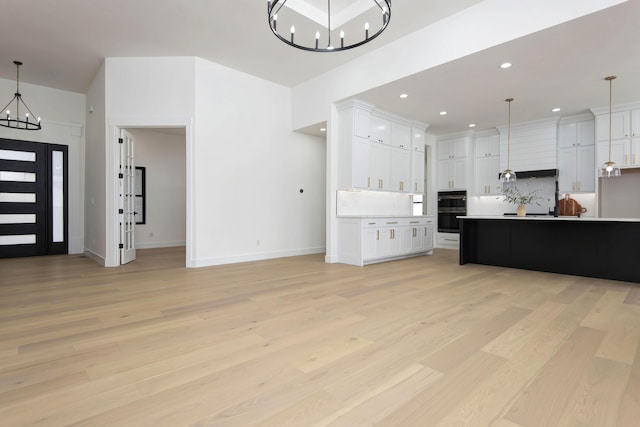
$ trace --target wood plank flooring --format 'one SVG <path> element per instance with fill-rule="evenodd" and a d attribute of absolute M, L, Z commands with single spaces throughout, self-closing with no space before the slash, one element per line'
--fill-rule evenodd
<path fill-rule="evenodd" d="M 183 248 L 141 250 L 135 263 L 109 270 L 80 255 L 0 260 L 0 426 L 374 426 L 637 426 L 640 415 L 640 285 L 628 283 L 476 265 L 458 266 L 457 251 L 436 250 L 434 255 L 362 267 L 324 263 L 322 254 L 197 269 L 185 269 Z"/>

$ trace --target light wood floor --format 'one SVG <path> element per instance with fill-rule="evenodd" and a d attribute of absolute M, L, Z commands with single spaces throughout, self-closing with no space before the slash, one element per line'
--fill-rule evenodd
<path fill-rule="evenodd" d="M 184 254 L 181 249 L 139 250 L 139 260 L 122 268 L 104 269 L 82 255 L 0 260 L 0 425 L 83 426 L 435 426 L 640 426 L 640 285 L 610 281 L 474 265 L 457 266 L 457 252 L 441 250 L 430 256 L 363 267 L 324 264 L 322 255 L 289 258 L 200 269 L 184 269 Z"/>

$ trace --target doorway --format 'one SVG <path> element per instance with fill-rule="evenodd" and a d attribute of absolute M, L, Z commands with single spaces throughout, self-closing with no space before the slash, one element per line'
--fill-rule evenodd
<path fill-rule="evenodd" d="M 63 145 L 40 143 L 0 138 L 0 258 L 33 256 L 68 253 L 68 147 Z"/>

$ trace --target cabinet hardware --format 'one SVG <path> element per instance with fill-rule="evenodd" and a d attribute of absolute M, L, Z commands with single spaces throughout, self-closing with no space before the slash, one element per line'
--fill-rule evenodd
<path fill-rule="evenodd" d="M 457 242 L 457 240 L 453 239 L 445 239 L 447 238 L 443 239 L 446 241 Z"/>
<path fill-rule="evenodd" d="M 396 222 L 387 222 L 387 224 L 391 225 L 398 224 L 397 220 Z"/>
<path fill-rule="evenodd" d="M 626 165 L 628 165 L 628 156 L 629 158 L 628 154 L 625 154 L 625 158 L 624 163 Z"/>
<path fill-rule="evenodd" d="M 377 233 L 376 236 L 376 240 L 379 240 L 380 235 L 380 231 L 378 230 L 375 232 Z"/>
<path fill-rule="evenodd" d="M 581 184 L 578 180 L 577 185 L 577 190 L 580 191 L 581 189 Z"/>
<path fill-rule="evenodd" d="M 633 164 L 636 164 L 636 155 L 634 152 L 633 157 Z"/>
<path fill-rule="evenodd" d="M 411 224 L 417 224 L 420 222 L 418 221 L 410 221 Z"/>
<path fill-rule="evenodd" d="M 427 228 L 425 228 L 424 231 L 424 236 L 427 236 Z"/>
<path fill-rule="evenodd" d="M 370 188 L 371 186 L 370 181 L 370 177 L 368 177 L 367 180 L 367 188 Z"/>
<path fill-rule="evenodd" d="M 377 223 L 375 222 L 369 222 L 368 225 L 374 225 Z"/>
<path fill-rule="evenodd" d="M 415 190 L 413 191 L 417 192 L 417 187 L 418 185 L 416 181 L 415 186 Z"/>

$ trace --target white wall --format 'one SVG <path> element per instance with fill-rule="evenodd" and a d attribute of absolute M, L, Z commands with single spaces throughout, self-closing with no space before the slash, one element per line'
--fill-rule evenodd
<path fill-rule="evenodd" d="M 145 167 L 145 197 L 146 207 L 145 224 L 135 224 L 135 249 L 181 246 L 186 245 L 186 158 L 185 135 L 178 135 L 161 131 L 157 129 L 145 129 L 127 129 L 135 138 L 135 165 Z"/>
<path fill-rule="evenodd" d="M 105 67 L 103 63 L 97 73 L 87 93 L 86 100 L 87 122 L 86 139 L 86 154 L 85 159 L 86 163 L 85 184 L 85 252 L 104 265 L 106 257 L 106 238 L 107 234 L 106 225 L 106 148 L 105 144 L 106 126 L 105 97 Z M 93 112 L 89 112 L 92 107 Z"/>
<path fill-rule="evenodd" d="M 325 252 L 325 143 L 323 138 L 291 132 L 291 91 L 287 88 L 198 58 L 196 62 L 196 99 L 194 173 L 195 230 L 194 265 L 208 265 L 303 254 Z"/>
<path fill-rule="evenodd" d="M 600 211 L 600 216 L 606 218 L 640 218 L 640 168 L 633 168 L 629 169 L 622 169 L 622 173 L 620 177 L 608 178 L 599 178 L 600 189 L 599 194 L 600 199 L 599 203 Z"/>
<path fill-rule="evenodd" d="M 82 253 L 84 246 L 84 173 L 85 136 L 84 132 L 85 120 L 85 95 L 20 82 L 20 91 L 24 100 L 34 114 L 41 117 L 42 130 L 36 131 L 24 131 L 0 127 L 0 138 L 64 145 L 68 146 L 69 174 L 69 253 Z M 0 79 L 0 97 L 3 107 L 5 102 L 9 102 L 15 93 L 16 85 L 15 80 Z"/>

